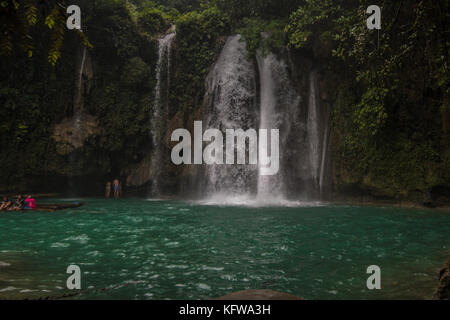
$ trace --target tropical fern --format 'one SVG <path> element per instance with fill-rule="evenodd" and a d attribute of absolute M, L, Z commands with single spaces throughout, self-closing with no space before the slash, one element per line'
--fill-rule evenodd
<path fill-rule="evenodd" d="M 18 44 L 21 49 L 31 58 L 35 48 L 32 35 L 33 31 L 32 27 L 38 27 L 38 22 L 42 23 L 51 30 L 51 41 L 46 60 L 54 67 L 61 56 L 61 49 L 63 44 L 67 15 L 65 9 L 65 1 L 63 0 L 54 3 L 48 15 L 43 15 L 39 14 L 41 8 L 49 8 L 48 2 L 37 0 L 0 0 L 0 56 L 9 56 L 13 54 L 15 44 Z M 75 30 L 80 37 L 85 46 L 91 48 L 92 46 L 83 32 L 79 30 Z"/>
<path fill-rule="evenodd" d="M 52 44 L 49 50 L 48 55 L 48 62 L 53 66 L 55 66 L 57 62 L 61 55 L 61 49 L 64 38 L 65 21 L 62 17 L 60 10 L 58 10 L 54 14 L 54 23 L 52 27 L 53 31 L 51 39 L 52 39 Z"/>
<path fill-rule="evenodd" d="M 13 45 L 12 44 L 12 38 L 10 33 L 6 31 L 5 31 L 3 36 L 0 40 L 0 55 L 7 56 L 12 54 Z"/>
<path fill-rule="evenodd" d="M 25 14 L 27 21 L 29 25 L 34 25 L 36 24 L 38 19 L 37 10 L 36 6 L 32 3 L 28 3 L 24 5 L 25 10 Z"/>

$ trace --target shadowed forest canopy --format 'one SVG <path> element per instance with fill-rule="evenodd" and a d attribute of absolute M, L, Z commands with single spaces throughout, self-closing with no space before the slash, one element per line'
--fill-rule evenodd
<path fill-rule="evenodd" d="M 252 60 L 258 48 L 266 52 L 280 53 L 289 50 L 297 69 L 301 69 L 300 60 L 309 59 L 320 73 L 328 98 L 332 103 L 333 176 L 336 191 L 355 190 L 397 198 L 425 199 L 450 189 L 450 174 L 449 35 L 450 1 L 398 1 L 328 0 L 69 0 L 51 1 L 0 0 L 0 52 L 2 59 L 0 70 L 0 105 L 2 112 L 0 127 L 2 152 L 0 156 L 0 190 L 19 190 L 31 188 L 36 177 L 105 176 L 121 174 L 122 170 L 143 160 L 150 147 L 150 128 L 153 106 L 158 39 L 175 25 L 177 34 L 174 47 L 170 86 L 168 90 L 168 121 L 176 116 L 185 122 L 200 107 L 203 98 L 205 78 L 220 53 L 227 36 L 238 33 L 243 34 Z M 54 125 L 73 116 L 75 87 L 80 61 L 85 47 L 88 51 L 92 66 L 89 88 L 84 96 L 84 112 L 95 117 L 101 130 L 84 142 L 84 147 L 64 154 L 52 137 Z M 66 6 L 72 4 L 80 5 L 82 31 L 71 31 L 66 28 Z M 368 5 L 378 4 L 382 10 L 382 30 L 368 30 L 366 24 Z"/>

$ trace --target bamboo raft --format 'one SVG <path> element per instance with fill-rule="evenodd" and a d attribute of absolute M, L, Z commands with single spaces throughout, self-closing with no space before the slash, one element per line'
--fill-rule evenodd
<path fill-rule="evenodd" d="M 39 211 L 51 212 L 64 210 L 78 208 L 84 205 L 84 203 L 77 203 L 75 204 L 37 204 L 35 208 L 29 211 Z M 27 209 L 24 209 L 24 211 L 28 211 Z"/>

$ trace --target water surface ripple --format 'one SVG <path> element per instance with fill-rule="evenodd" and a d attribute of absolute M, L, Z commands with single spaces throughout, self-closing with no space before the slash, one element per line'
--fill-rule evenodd
<path fill-rule="evenodd" d="M 283 291 L 309 299 L 430 299 L 437 282 L 437 272 L 450 252 L 450 214 L 431 211 L 391 208 L 321 205 L 317 206 L 262 207 L 219 206 L 169 201 L 147 201 L 138 199 L 111 201 L 88 199 L 84 207 L 74 210 L 51 213 L 36 212 L 0 213 L 0 298 L 33 298 L 66 294 L 67 267 L 71 264 L 80 265 L 82 272 L 82 288 L 88 291 L 75 298 L 80 299 L 198 299 L 214 298 L 243 289 L 270 289 Z M 366 268 L 372 264 L 382 268 L 382 290 L 374 292 L 366 289 Z M 131 284 L 99 292 L 95 289 L 109 288 L 130 282 Z"/>

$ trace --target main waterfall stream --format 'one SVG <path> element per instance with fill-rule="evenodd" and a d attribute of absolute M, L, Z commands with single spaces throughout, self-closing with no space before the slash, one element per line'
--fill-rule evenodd
<path fill-rule="evenodd" d="M 207 128 L 215 128 L 223 132 L 227 129 L 279 129 L 280 148 L 280 171 L 275 176 L 264 176 L 260 174 L 261 166 L 243 165 L 219 165 L 207 166 L 204 171 L 204 179 L 199 187 L 206 203 L 273 205 L 302 200 L 319 200 L 327 177 L 325 175 L 328 163 L 327 152 L 328 144 L 326 138 L 328 125 L 326 113 L 317 101 L 317 72 L 311 71 L 310 76 L 309 99 L 304 98 L 292 79 L 288 65 L 282 55 L 257 51 L 256 62 L 250 61 L 246 45 L 239 34 L 229 37 L 219 58 L 207 79 L 205 101 L 207 108 L 206 120 Z M 268 144 L 260 144 L 260 154 L 270 152 Z M 302 189 L 291 188 L 296 185 L 304 185 Z"/>
<path fill-rule="evenodd" d="M 206 82 L 207 90 L 205 101 L 208 107 L 206 118 L 206 128 L 220 129 L 223 133 L 227 129 L 241 129 L 245 130 L 257 127 L 256 87 L 254 66 L 247 58 L 247 52 L 245 42 L 241 41 L 240 35 L 229 38 L 216 64 L 208 76 Z M 250 165 L 212 165 L 205 168 L 205 183 L 202 183 L 202 194 L 208 197 L 221 198 L 249 197 L 255 191 L 253 187 L 256 182 L 257 167 Z"/>

